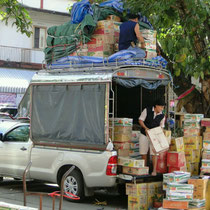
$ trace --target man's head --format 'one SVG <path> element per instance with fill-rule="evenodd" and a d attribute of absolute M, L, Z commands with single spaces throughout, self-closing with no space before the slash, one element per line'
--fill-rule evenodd
<path fill-rule="evenodd" d="M 159 98 L 159 99 L 156 100 L 154 104 L 155 110 L 155 112 L 159 113 L 163 111 L 164 107 L 166 104 L 164 100 Z"/>
<path fill-rule="evenodd" d="M 128 14 L 129 19 L 135 20 L 134 19 L 137 21 L 139 20 L 140 16 L 137 14 Z"/>

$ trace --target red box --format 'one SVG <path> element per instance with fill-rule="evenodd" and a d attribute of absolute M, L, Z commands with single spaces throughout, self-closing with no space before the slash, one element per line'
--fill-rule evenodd
<path fill-rule="evenodd" d="M 158 157 L 157 162 L 157 167 L 156 169 L 157 173 L 167 173 L 167 151 L 163 152 L 161 152 Z"/>
<path fill-rule="evenodd" d="M 177 167 L 169 166 L 168 169 L 168 173 L 171 173 L 175 171 L 182 171 L 187 172 L 187 170 L 185 166 L 181 167 Z"/>
<path fill-rule="evenodd" d="M 186 165 L 185 157 L 185 153 L 183 152 L 168 152 L 167 159 L 167 166 L 180 167 L 182 167 Z"/>
<path fill-rule="evenodd" d="M 189 202 L 187 201 L 176 201 L 168 200 L 164 199 L 163 202 L 163 208 L 170 209 L 188 209 Z"/>
<path fill-rule="evenodd" d="M 210 118 L 203 118 L 201 121 L 201 126 L 210 127 Z"/>

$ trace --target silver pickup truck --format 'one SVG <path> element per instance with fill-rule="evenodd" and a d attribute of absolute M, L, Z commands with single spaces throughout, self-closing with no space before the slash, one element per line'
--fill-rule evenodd
<path fill-rule="evenodd" d="M 116 182 L 116 169 L 117 157 L 115 151 L 104 151 L 77 149 L 54 148 L 42 146 L 33 146 L 32 142 L 29 138 L 29 132 L 30 124 L 12 120 L 8 121 L 0 122 L 0 176 L 2 177 L 7 176 L 17 178 L 22 178 L 24 171 L 30 160 L 32 161 L 32 165 L 28 174 L 27 178 L 32 179 L 45 181 L 60 184 L 63 175 L 73 164 L 77 168 L 66 178 L 64 191 L 80 196 L 81 200 L 85 194 L 90 193 L 90 189 L 105 187 L 113 187 Z"/>

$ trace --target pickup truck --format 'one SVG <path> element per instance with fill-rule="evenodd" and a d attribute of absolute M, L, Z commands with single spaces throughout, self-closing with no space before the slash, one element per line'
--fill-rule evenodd
<path fill-rule="evenodd" d="M 113 187 L 116 182 L 116 167 L 117 159 L 116 152 L 112 151 L 82 150 L 77 149 L 53 148 L 38 146 L 33 146 L 33 142 L 30 140 L 29 135 L 30 124 L 15 120 L 11 121 L 5 121 L 0 123 L 0 177 L 8 176 L 6 177 L 22 178 L 25 169 L 30 160 L 33 162 L 27 177 L 29 179 L 41 180 L 49 182 L 60 184 L 63 174 L 68 170 L 70 166 L 75 165 L 76 169 L 66 178 L 64 190 L 78 196 L 82 199 L 84 195 L 88 195 L 92 192 L 91 189 L 103 187 Z"/>

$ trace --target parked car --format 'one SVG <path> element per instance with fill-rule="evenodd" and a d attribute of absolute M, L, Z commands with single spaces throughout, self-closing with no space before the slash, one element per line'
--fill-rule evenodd
<path fill-rule="evenodd" d="M 18 110 L 16 106 L 9 104 L 0 104 L 0 112 L 4 113 L 8 113 L 9 114 L 13 117 L 15 117 L 17 114 Z"/>

